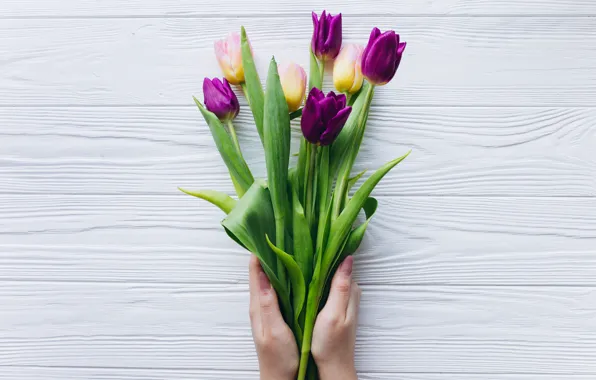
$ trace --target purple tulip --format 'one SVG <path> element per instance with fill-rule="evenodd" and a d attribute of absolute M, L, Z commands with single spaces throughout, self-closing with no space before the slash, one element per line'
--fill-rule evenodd
<path fill-rule="evenodd" d="M 362 72 L 365 78 L 373 85 L 383 85 L 388 83 L 394 76 L 398 68 L 406 45 L 405 41 L 400 43 L 400 36 L 392 30 L 382 33 L 376 26 L 371 33 L 369 41 L 363 53 L 362 60 Z"/>
<path fill-rule="evenodd" d="M 342 17 L 341 13 L 336 16 L 332 16 L 324 11 L 318 20 L 316 13 L 312 12 L 313 23 L 314 29 L 311 46 L 313 52 L 318 59 L 327 60 L 334 59 L 339 54 L 342 43 Z"/>
<path fill-rule="evenodd" d="M 215 114 L 221 121 L 228 121 L 233 119 L 239 114 L 239 103 L 235 94 L 232 90 L 229 83 L 225 78 L 222 83 L 217 77 L 212 80 L 205 78 L 203 84 L 204 102 L 207 109 Z"/>
<path fill-rule="evenodd" d="M 352 107 L 346 107 L 346 96 L 342 94 L 336 95 L 332 90 L 326 97 L 323 92 L 317 88 L 313 88 L 310 92 L 302 112 L 301 127 L 304 136 L 311 144 L 329 145 L 334 141 L 341 131 L 351 112 Z"/>

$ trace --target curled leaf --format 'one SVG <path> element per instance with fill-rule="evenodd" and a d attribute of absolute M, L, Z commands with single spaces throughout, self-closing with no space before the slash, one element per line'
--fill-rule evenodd
<path fill-rule="evenodd" d="M 179 187 L 178 189 L 183 192 L 187 194 L 207 201 L 211 203 L 219 208 L 227 214 L 229 214 L 233 210 L 235 206 L 237 201 L 232 198 L 226 194 L 218 191 L 210 190 L 202 190 L 192 191 L 183 189 Z"/>

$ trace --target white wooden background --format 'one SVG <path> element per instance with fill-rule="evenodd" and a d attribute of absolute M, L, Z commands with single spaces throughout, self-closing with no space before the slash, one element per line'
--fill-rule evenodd
<path fill-rule="evenodd" d="M 247 314 L 247 253 L 232 244 L 219 227 L 220 211 L 176 191 L 177 186 L 233 191 L 207 129 L 191 100 L 192 93 L 201 97 L 202 77 L 220 75 L 213 54 L 213 41 L 245 24 L 252 40 L 262 73 L 272 53 L 281 61 L 293 59 L 306 65 L 311 28 L 310 10 L 323 10 L 320 1 L 74 0 L 1 0 L 0 15 L 0 379 L 15 380 L 107 380 L 258 379 Z M 409 44 L 396 80 L 378 92 L 359 166 L 374 168 L 412 148 L 413 154 L 384 180 L 375 193 L 382 204 L 357 259 L 356 274 L 364 290 L 356 359 L 362 380 L 586 380 L 596 378 L 596 2 L 592 0 L 328 0 L 324 8 L 344 14 L 344 40 L 365 43 L 372 26 L 397 29 Z M 265 163 L 244 102 L 238 131 L 251 166 L 262 175 Z"/>

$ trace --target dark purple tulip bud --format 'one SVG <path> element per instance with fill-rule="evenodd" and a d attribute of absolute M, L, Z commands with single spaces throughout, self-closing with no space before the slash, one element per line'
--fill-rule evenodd
<path fill-rule="evenodd" d="M 212 80 L 205 78 L 203 84 L 204 102 L 207 109 L 215 114 L 221 121 L 228 121 L 233 119 L 239 114 L 239 103 L 235 94 L 232 90 L 227 80 L 223 78 L 223 82 L 216 78 Z"/>
<path fill-rule="evenodd" d="M 313 23 L 314 29 L 311 46 L 313 52 L 319 60 L 332 60 L 339 54 L 342 43 L 342 17 L 341 13 L 336 16 L 332 16 L 324 11 L 318 20 L 316 13 L 312 12 Z"/>
<path fill-rule="evenodd" d="M 399 66 L 406 45 L 405 41 L 400 43 L 400 36 L 392 30 L 382 33 L 376 26 L 371 33 L 369 41 L 363 53 L 361 66 L 364 77 L 373 85 L 385 85 L 393 78 Z"/>
<path fill-rule="evenodd" d="M 323 92 L 317 88 L 313 88 L 310 92 L 302 112 L 301 127 L 304 136 L 311 144 L 329 145 L 334 141 L 341 131 L 351 112 L 352 107 L 346 107 L 346 96 L 342 94 L 336 95 L 332 90 L 326 97 Z"/>

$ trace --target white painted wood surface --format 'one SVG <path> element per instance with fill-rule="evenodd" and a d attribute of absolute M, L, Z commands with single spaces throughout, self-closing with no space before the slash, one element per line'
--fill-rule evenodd
<path fill-rule="evenodd" d="M 233 380 L 258 378 L 247 316 L 247 253 L 230 242 L 219 227 L 220 211 L 176 191 L 177 186 L 214 188 L 233 191 L 204 123 L 189 100 L 192 94 L 200 95 L 201 77 L 220 75 L 212 51 L 212 41 L 240 25 L 247 26 L 262 71 L 270 55 L 306 64 L 311 12 L 322 6 L 313 0 L 200 2 L 185 0 L 2 0 L 0 12 L 0 380 L 63 380 L 86 379 L 135 380 L 164 379 Z M 586 380 L 596 378 L 596 3 L 591 0 L 514 0 L 331 1 L 326 8 L 344 13 L 345 40 L 365 42 L 371 26 L 395 27 L 410 44 L 396 80 L 378 93 L 358 167 L 374 168 L 411 147 L 415 152 L 382 182 L 376 192 L 382 206 L 357 257 L 356 275 L 364 290 L 356 357 L 362 380 Z M 248 161 L 256 173 L 264 174 L 264 161 L 244 101 L 238 129 Z"/>

